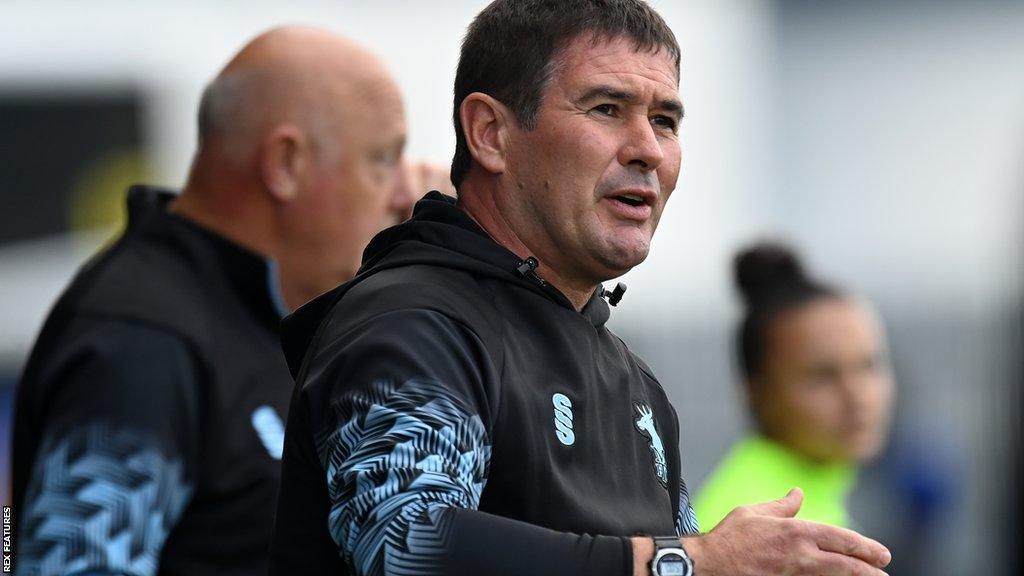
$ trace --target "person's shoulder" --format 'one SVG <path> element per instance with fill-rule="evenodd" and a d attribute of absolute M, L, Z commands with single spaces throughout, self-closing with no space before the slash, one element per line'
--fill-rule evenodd
<path fill-rule="evenodd" d="M 173 290 L 179 291 L 184 288 L 192 287 L 196 295 L 201 294 L 193 288 L 200 284 L 198 272 L 171 239 L 148 237 L 144 235 L 128 232 L 82 268 L 76 280 L 86 289 L 82 294 L 91 302 L 101 300 L 130 300 L 133 295 L 142 299 L 153 299 Z"/>
<path fill-rule="evenodd" d="M 355 335 L 388 333 L 393 344 L 404 340 L 417 330 L 422 331 L 439 326 L 438 320 L 460 328 L 454 332 L 446 331 L 448 336 L 458 333 L 481 340 L 489 349 L 498 350 L 500 323 L 494 312 L 493 301 L 484 296 L 485 290 L 471 274 L 426 264 L 410 264 L 365 273 L 304 305 L 283 321 L 280 340 L 294 378 L 303 379 L 303 366 L 340 343 L 350 344 Z M 395 319 L 408 324 L 404 329 L 395 330 Z M 411 326 L 423 322 L 424 326 Z"/>
<path fill-rule="evenodd" d="M 123 414 L 141 413 L 141 406 L 154 406 L 154 399 L 160 397 L 164 406 L 180 396 L 181 386 L 191 386 L 199 376 L 197 357 L 189 343 L 173 332 L 154 326 L 129 320 L 80 315 L 68 320 L 60 333 L 54 332 L 38 342 L 29 359 L 19 384 L 19 406 L 23 404 L 35 413 L 44 411 L 59 396 L 78 400 L 65 402 L 64 405 L 85 406 L 97 398 L 106 398 L 100 405 L 116 413 L 115 406 L 124 406 Z"/>
<path fill-rule="evenodd" d="M 454 291 L 474 288 L 479 285 L 475 276 L 465 271 L 424 263 L 413 264 L 380 270 L 352 287 L 350 294 L 368 293 L 366 292 L 386 293 L 395 291 L 406 292 L 409 298 L 444 298 Z"/>
<path fill-rule="evenodd" d="M 128 320 L 148 325 L 173 333 L 202 345 L 208 332 L 209 317 L 212 307 L 208 279 L 201 278 L 198 270 L 169 239 L 151 238 L 128 232 L 96 255 L 81 268 L 60 298 L 53 313 L 71 321 L 81 317 Z"/>
<path fill-rule="evenodd" d="M 333 315 L 333 321 L 352 326 L 373 317 L 397 311 L 427 311 L 439 313 L 470 328 L 475 332 L 486 331 L 488 326 L 497 321 L 493 298 L 489 296 L 489 287 L 467 272 L 423 264 L 418 264 L 380 271 L 352 286 L 337 303 Z"/>
<path fill-rule="evenodd" d="M 190 381 L 198 374 L 195 351 L 189 343 L 175 332 L 156 326 L 127 319 L 94 318 L 85 316 L 73 320 L 60 346 L 62 359 L 69 365 L 88 364 L 93 372 L 104 374 L 106 379 L 137 387 L 141 390 L 150 390 L 164 380 L 176 386 L 185 374 Z"/>

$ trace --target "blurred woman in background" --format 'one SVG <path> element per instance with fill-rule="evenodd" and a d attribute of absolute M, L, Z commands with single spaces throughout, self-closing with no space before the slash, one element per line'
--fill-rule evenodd
<path fill-rule="evenodd" d="M 893 398 L 893 382 L 887 361 L 886 345 L 881 325 L 867 303 L 808 277 L 794 252 L 779 244 L 759 244 L 740 253 L 735 260 L 735 280 L 747 308 L 737 337 L 740 366 L 754 430 L 736 444 L 707 479 L 694 504 L 703 529 L 710 529 L 735 507 L 779 498 L 795 485 L 803 489 L 806 497 L 797 517 L 840 526 L 851 525 L 844 501 L 855 481 L 855 466 L 879 453 L 887 436 Z"/>

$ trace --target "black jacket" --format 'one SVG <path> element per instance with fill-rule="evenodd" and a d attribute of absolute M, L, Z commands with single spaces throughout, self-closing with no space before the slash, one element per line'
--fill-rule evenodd
<path fill-rule="evenodd" d="M 363 269 L 355 279 L 311 303 L 286 320 L 282 342 L 297 382 L 287 427 L 282 485 L 271 558 L 272 574 L 342 574 L 347 568 L 361 574 L 629 574 L 633 568 L 628 536 L 639 534 L 667 535 L 697 531 L 680 471 L 678 421 L 663 390 L 648 368 L 605 326 L 610 308 L 596 292 L 581 313 L 513 254 L 493 241 L 448 198 L 433 192 L 418 203 L 412 220 L 379 234 L 365 251 Z"/>
<path fill-rule="evenodd" d="M 92 573 L 130 574 L 247 575 L 264 573 L 279 479 L 283 428 L 292 382 L 279 347 L 278 328 L 281 317 L 270 292 L 268 264 L 261 258 L 166 210 L 174 195 L 137 186 L 128 193 L 129 223 L 123 236 L 84 267 L 53 308 L 33 350 L 18 388 L 14 445 L 14 502 L 20 542 L 16 563 L 19 574 Z"/>

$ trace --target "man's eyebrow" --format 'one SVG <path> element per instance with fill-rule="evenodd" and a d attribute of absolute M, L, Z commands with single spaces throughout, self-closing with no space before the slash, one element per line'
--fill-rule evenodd
<path fill-rule="evenodd" d="M 668 99 L 659 101 L 657 108 L 678 116 L 679 118 L 683 118 L 685 115 L 683 104 L 677 99 Z"/>
<path fill-rule="evenodd" d="M 600 99 L 606 99 L 633 102 L 637 100 L 636 94 L 623 89 L 614 87 L 609 85 L 599 85 L 588 90 L 575 101 L 578 103 L 583 103 L 591 100 Z"/>
<path fill-rule="evenodd" d="M 588 90 L 575 100 L 577 104 L 582 104 L 595 99 L 606 99 L 631 103 L 638 101 L 638 96 L 634 93 L 624 89 L 608 85 L 599 85 Z M 657 108 L 682 118 L 685 115 L 682 103 L 676 99 L 665 99 L 657 102 Z"/>

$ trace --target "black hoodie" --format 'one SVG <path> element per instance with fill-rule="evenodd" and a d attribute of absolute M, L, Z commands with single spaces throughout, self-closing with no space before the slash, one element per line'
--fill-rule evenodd
<path fill-rule="evenodd" d="M 357 573 L 368 574 L 632 574 L 631 536 L 693 533 L 698 530 L 680 474 L 678 421 L 663 390 L 648 368 L 605 325 L 610 312 L 598 289 L 581 312 L 525 262 L 495 242 L 447 197 L 433 192 L 418 203 L 412 220 L 378 234 L 366 250 L 358 277 L 307 305 L 286 320 L 282 338 L 288 362 L 297 380 L 287 426 L 282 483 L 271 556 L 271 573 L 284 575 Z"/>

